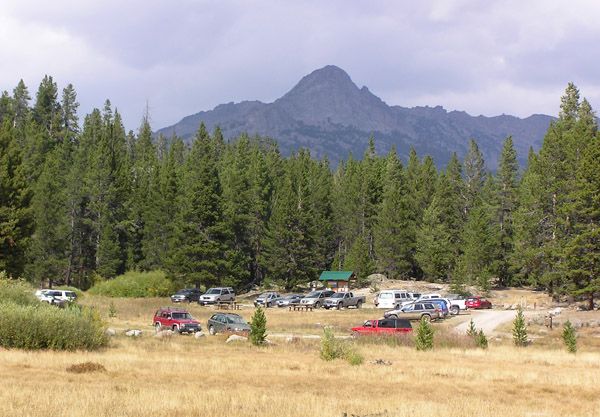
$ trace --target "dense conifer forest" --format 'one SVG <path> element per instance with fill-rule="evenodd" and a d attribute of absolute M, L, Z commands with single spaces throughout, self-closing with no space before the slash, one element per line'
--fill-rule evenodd
<path fill-rule="evenodd" d="M 600 291 L 600 150 L 595 113 L 573 84 L 569 84 L 562 98 L 558 120 L 550 126 L 539 153 L 530 150 L 527 167 L 519 167 L 511 137 L 505 140 L 498 171 L 490 173 L 474 140 L 464 161 L 455 157 L 440 171 L 428 155 L 399 155 L 393 150 L 381 157 L 376 152 L 376 138 L 371 138 L 365 155 L 347 157 L 333 170 L 327 160 L 315 160 L 306 149 L 284 158 L 273 139 L 244 135 L 227 142 L 218 128 L 209 133 L 201 123 L 190 146 L 177 137 L 154 137 L 146 116 L 137 132 L 126 132 L 121 117 L 109 101 L 80 120 L 75 89 L 69 84 L 61 92 L 51 76 L 44 77 L 33 99 L 23 81 L 0 97 L 0 269 L 13 277 L 22 277 L 35 283 L 69 284 L 86 290 L 98 279 L 110 279 L 129 270 L 165 270 L 170 278 L 184 285 L 225 285 L 243 289 L 259 284 L 276 284 L 289 289 L 317 278 L 322 269 L 354 270 L 362 284 L 371 273 L 379 272 L 391 278 L 419 279 L 450 283 L 458 293 L 473 284 L 484 291 L 493 287 L 528 285 L 547 290 L 554 295 L 575 295 L 593 301 L 594 293 Z"/>

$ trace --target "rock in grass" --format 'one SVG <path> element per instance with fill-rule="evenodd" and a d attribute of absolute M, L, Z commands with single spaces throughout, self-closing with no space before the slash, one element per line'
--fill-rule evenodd
<path fill-rule="evenodd" d="M 248 340 L 248 338 L 243 336 L 236 335 L 234 334 L 235 335 L 230 335 L 226 341 L 226 343 L 239 342 L 244 341 L 244 342 Z"/>
<path fill-rule="evenodd" d="M 127 330 L 125 333 L 126 336 L 131 337 L 141 337 L 142 333 L 142 331 L 141 330 L 133 329 L 131 330 Z"/>
<path fill-rule="evenodd" d="M 172 337 L 174 333 L 173 330 L 169 329 L 165 329 L 167 330 L 162 330 L 157 332 L 154 337 L 159 338 L 168 338 Z"/>
<path fill-rule="evenodd" d="M 194 334 L 194 338 L 199 339 L 206 336 L 205 335 L 202 331 L 199 331 Z"/>
<path fill-rule="evenodd" d="M 111 328 L 107 328 L 105 331 L 105 334 L 110 337 L 116 336 L 116 330 Z"/>

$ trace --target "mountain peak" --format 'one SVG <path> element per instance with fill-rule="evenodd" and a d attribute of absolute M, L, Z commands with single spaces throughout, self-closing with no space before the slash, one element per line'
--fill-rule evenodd
<path fill-rule="evenodd" d="M 312 94 L 316 92 L 325 92 L 333 90 L 340 91 L 354 91 L 359 89 L 352 81 L 349 75 L 342 69 L 334 65 L 328 65 L 318 69 L 303 77 L 284 97 L 297 95 Z"/>

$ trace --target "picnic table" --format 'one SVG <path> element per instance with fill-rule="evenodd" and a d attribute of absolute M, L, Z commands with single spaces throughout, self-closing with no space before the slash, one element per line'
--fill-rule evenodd
<path fill-rule="evenodd" d="M 215 305 L 217 309 L 228 310 L 240 310 L 242 306 L 234 301 L 223 301 L 221 302 L 217 302 Z"/>
<path fill-rule="evenodd" d="M 313 311 L 313 306 L 298 304 L 290 304 L 288 308 L 289 311 Z"/>

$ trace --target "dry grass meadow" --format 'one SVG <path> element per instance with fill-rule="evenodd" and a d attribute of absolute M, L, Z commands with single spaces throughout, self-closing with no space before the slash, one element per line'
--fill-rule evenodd
<path fill-rule="evenodd" d="M 166 299 L 127 300 L 119 299 L 113 301 L 118 316 L 106 320 L 119 332 L 107 349 L 96 352 L 50 352 L 0 351 L 0 416 L 82 416 L 140 416 L 340 416 L 344 415 L 423 416 L 516 416 L 521 417 L 600 416 L 600 356 L 593 344 L 582 341 L 578 355 L 567 354 L 559 344 L 541 344 L 522 349 L 512 347 L 508 338 L 491 340 L 488 351 L 463 348 L 439 348 L 427 353 L 417 352 L 413 348 L 361 343 L 357 347 L 365 357 L 364 365 L 352 366 L 343 361 L 324 362 L 319 357 L 319 341 L 299 338 L 290 343 L 283 337 L 273 339 L 274 345 L 258 349 L 246 343 L 224 344 L 225 336 L 195 338 L 187 336 L 154 339 L 150 321 L 154 308 L 168 304 Z M 333 325 L 337 334 L 347 334 L 350 326 L 381 314 L 373 310 L 324 311 L 301 313 L 271 309 L 267 312 L 269 333 L 320 334 L 324 325 Z M 85 296 L 82 303 L 97 305 L 106 317 L 110 299 Z M 203 324 L 214 310 L 193 305 L 189 309 Z M 126 338 L 121 332 L 127 328 L 141 328 L 145 334 L 139 339 Z M 435 326 L 440 334 L 446 331 L 465 316 Z M 375 359 L 390 361 L 390 366 L 372 364 Z M 247 308 L 240 313 L 249 320 L 253 309 Z"/>

